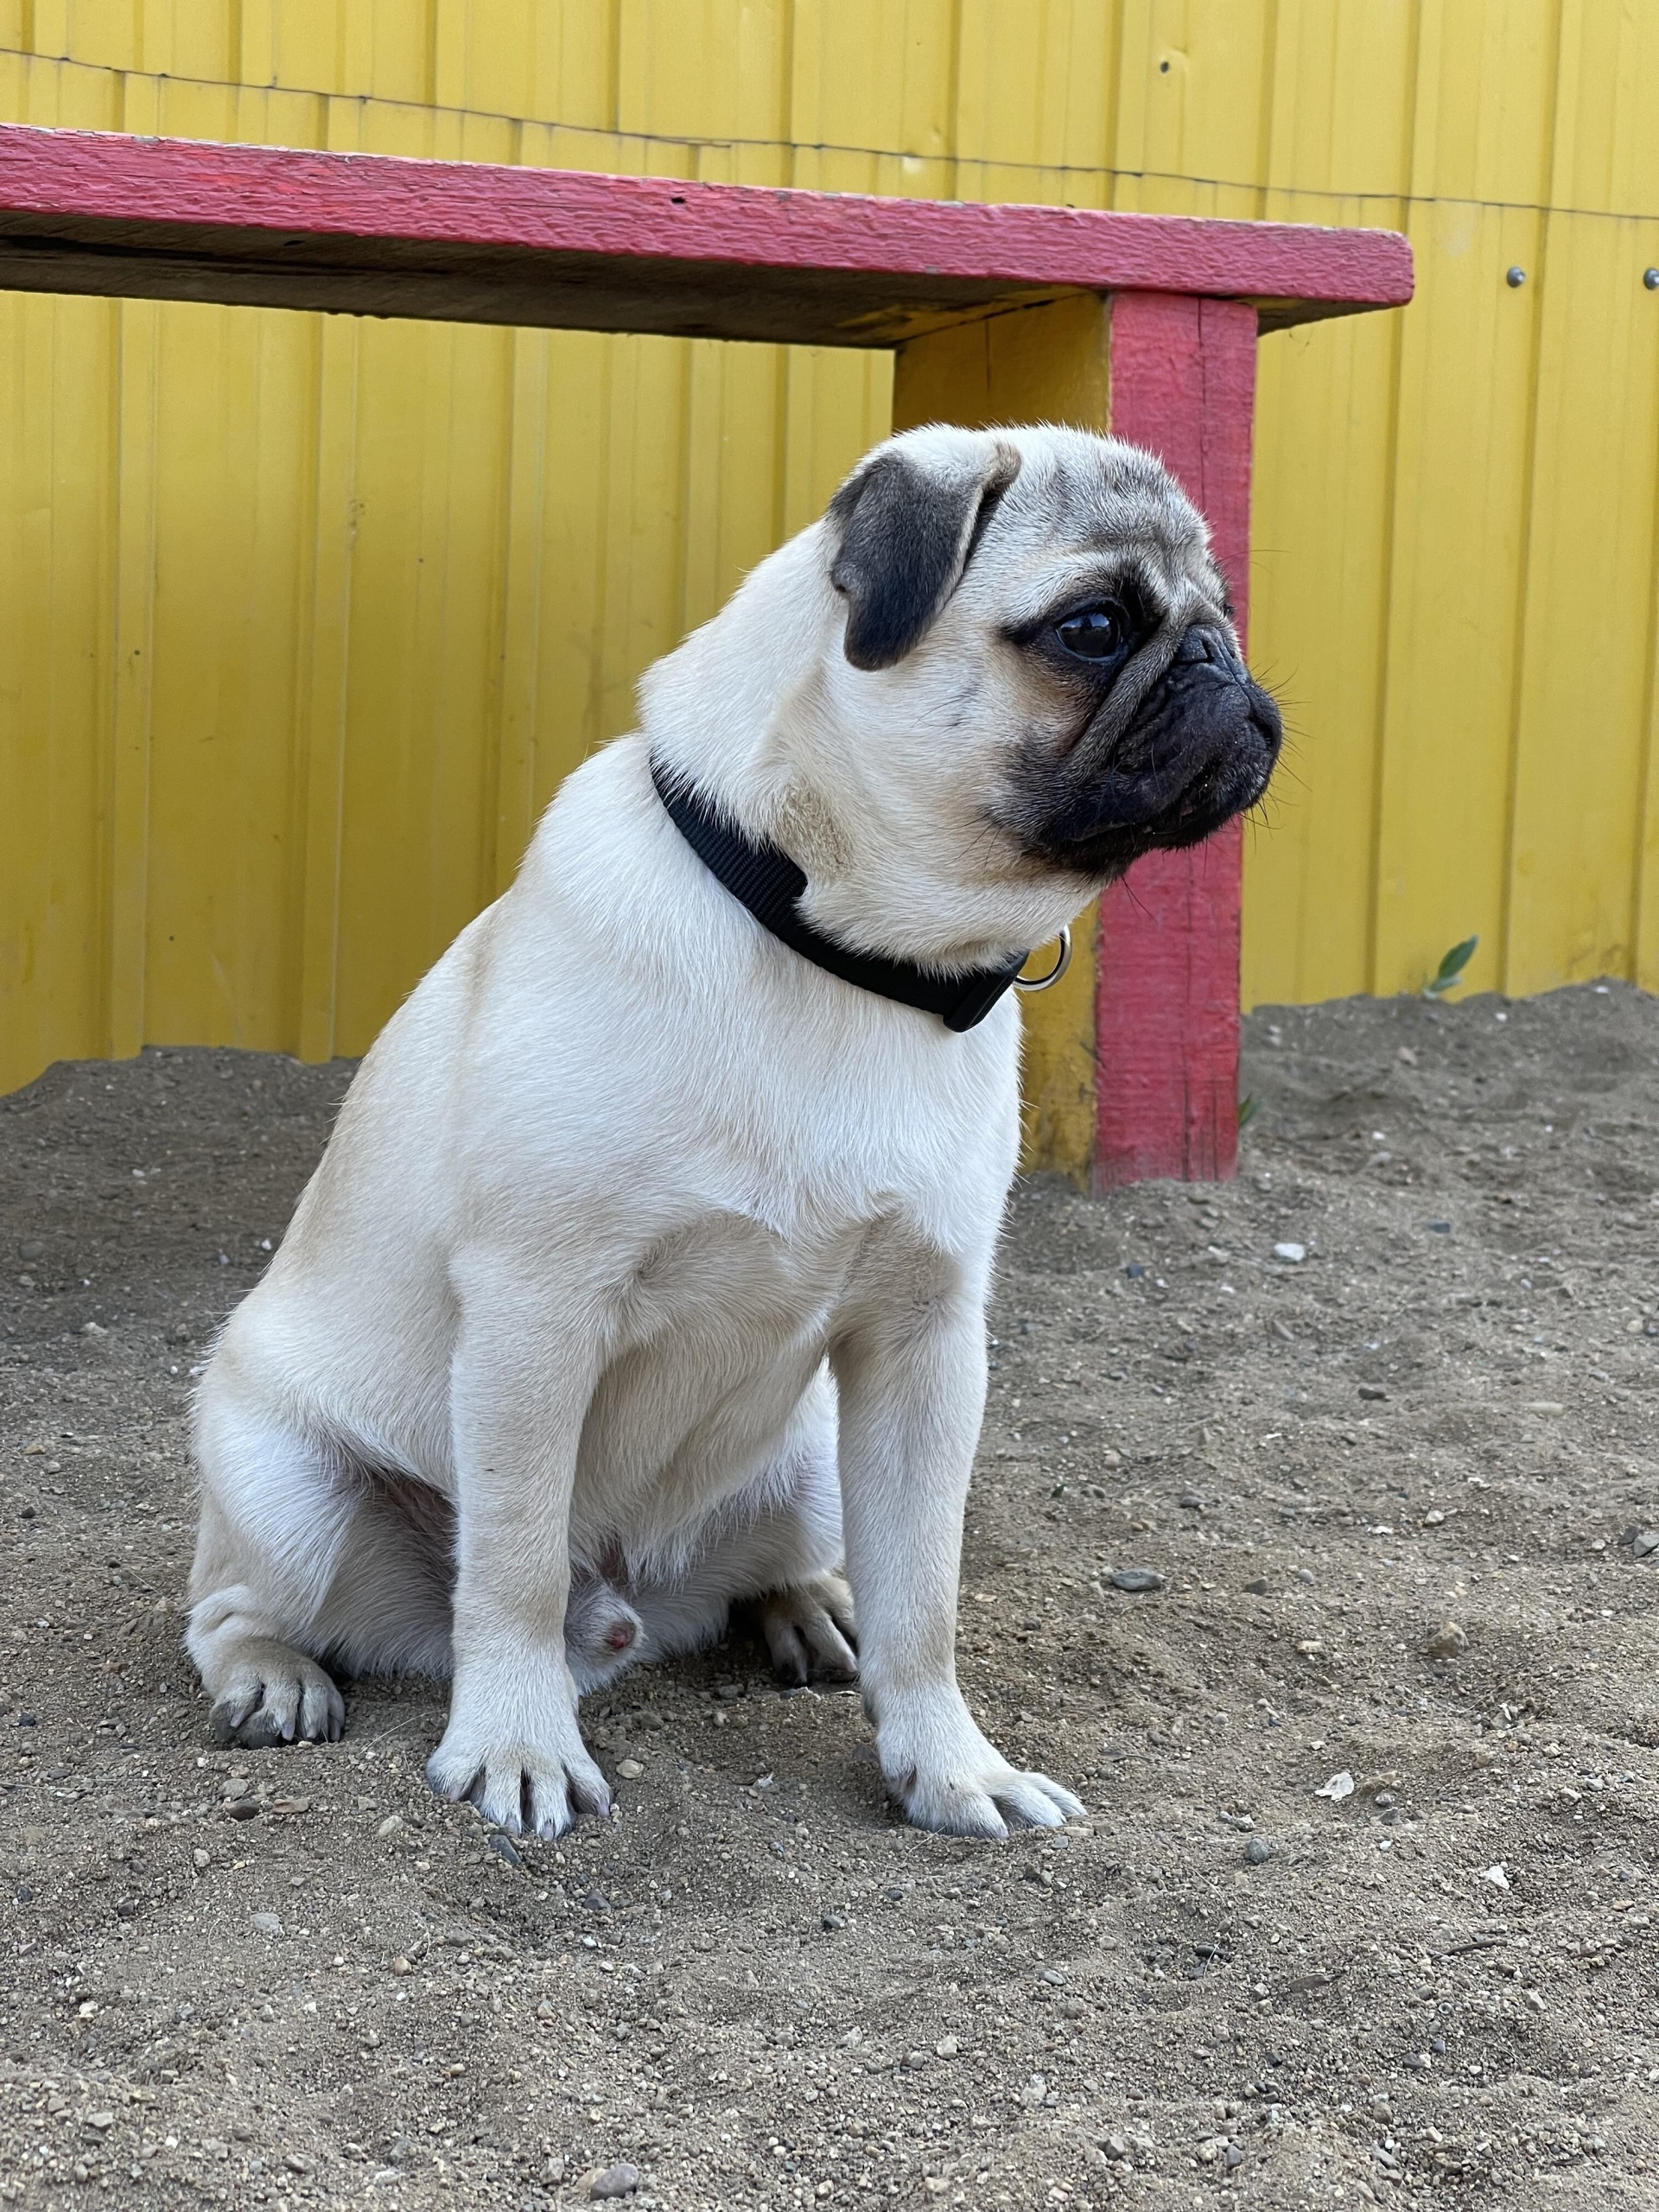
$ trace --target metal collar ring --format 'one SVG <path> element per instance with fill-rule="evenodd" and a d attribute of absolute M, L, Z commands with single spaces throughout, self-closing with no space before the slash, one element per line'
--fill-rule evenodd
<path fill-rule="evenodd" d="M 1050 972 L 1029 980 L 1022 975 L 1014 978 L 1014 988 L 1020 992 L 1041 992 L 1058 983 L 1067 972 L 1072 958 L 1072 943 L 1070 925 L 1062 927 L 1058 935 L 1058 957 Z"/>

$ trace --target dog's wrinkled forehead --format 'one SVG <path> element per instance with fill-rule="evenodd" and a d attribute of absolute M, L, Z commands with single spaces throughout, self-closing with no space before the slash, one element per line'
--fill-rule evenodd
<path fill-rule="evenodd" d="M 1001 502 L 995 524 L 1001 550 L 1014 562 L 1042 557 L 1137 573 L 1167 601 L 1185 582 L 1202 583 L 1211 577 L 1205 524 L 1174 480 L 1152 454 L 1086 433 L 1050 433 L 1022 452 L 1020 470 Z"/>

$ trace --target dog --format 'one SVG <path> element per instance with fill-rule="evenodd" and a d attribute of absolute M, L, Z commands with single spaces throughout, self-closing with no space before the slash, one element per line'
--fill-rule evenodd
<path fill-rule="evenodd" d="M 1005 1760 L 970 1716 L 953 1666 L 959 1547 L 986 1383 L 985 1302 L 1019 1136 L 1017 966 L 1145 852 L 1193 843 L 1262 795 L 1281 742 L 1277 711 L 1246 672 L 1201 518 L 1153 456 L 1110 440 L 1052 426 L 973 431 L 937 426 L 898 435 L 864 457 L 817 522 L 759 565 L 719 614 L 645 674 L 639 730 L 603 747 L 561 786 L 509 891 L 465 930 L 388 1024 L 355 1076 L 328 1147 L 264 1278 L 231 1318 L 199 1389 L 193 1433 L 203 1495 L 187 1636 L 223 1742 L 337 1737 L 344 1707 L 324 1660 L 351 1669 L 420 1668 L 453 1677 L 448 1721 L 427 1777 L 509 1831 L 553 1836 L 611 1799 L 577 1724 L 579 1691 L 718 1633 L 732 1605 L 753 1600 L 785 1673 L 856 1671 L 887 1787 L 912 1823 L 985 1838 L 1079 1815 L 1070 1789 Z"/>

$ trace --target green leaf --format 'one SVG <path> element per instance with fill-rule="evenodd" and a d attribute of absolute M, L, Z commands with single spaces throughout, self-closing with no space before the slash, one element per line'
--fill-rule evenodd
<path fill-rule="evenodd" d="M 1449 949 L 1443 957 L 1435 975 L 1423 985 L 1422 995 L 1431 998 L 1440 996 L 1453 987 L 1459 979 L 1478 945 L 1478 936 L 1472 936 Z"/>
<path fill-rule="evenodd" d="M 1255 1116 L 1258 1110 L 1258 1103 L 1253 1096 L 1248 1096 L 1239 1102 L 1237 1125 L 1240 1131 L 1243 1130 Z"/>

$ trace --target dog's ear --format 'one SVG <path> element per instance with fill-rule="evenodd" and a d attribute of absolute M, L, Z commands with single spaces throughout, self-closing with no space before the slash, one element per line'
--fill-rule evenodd
<path fill-rule="evenodd" d="M 932 451 L 912 452 L 899 445 L 880 451 L 842 485 L 827 510 L 827 521 L 838 543 L 830 570 L 831 582 L 849 602 L 844 646 L 847 660 L 861 671 L 881 670 L 898 663 L 918 644 L 960 582 L 976 545 L 1021 464 L 1019 451 L 1008 443 L 976 441 L 967 452 L 936 459 Z"/>

